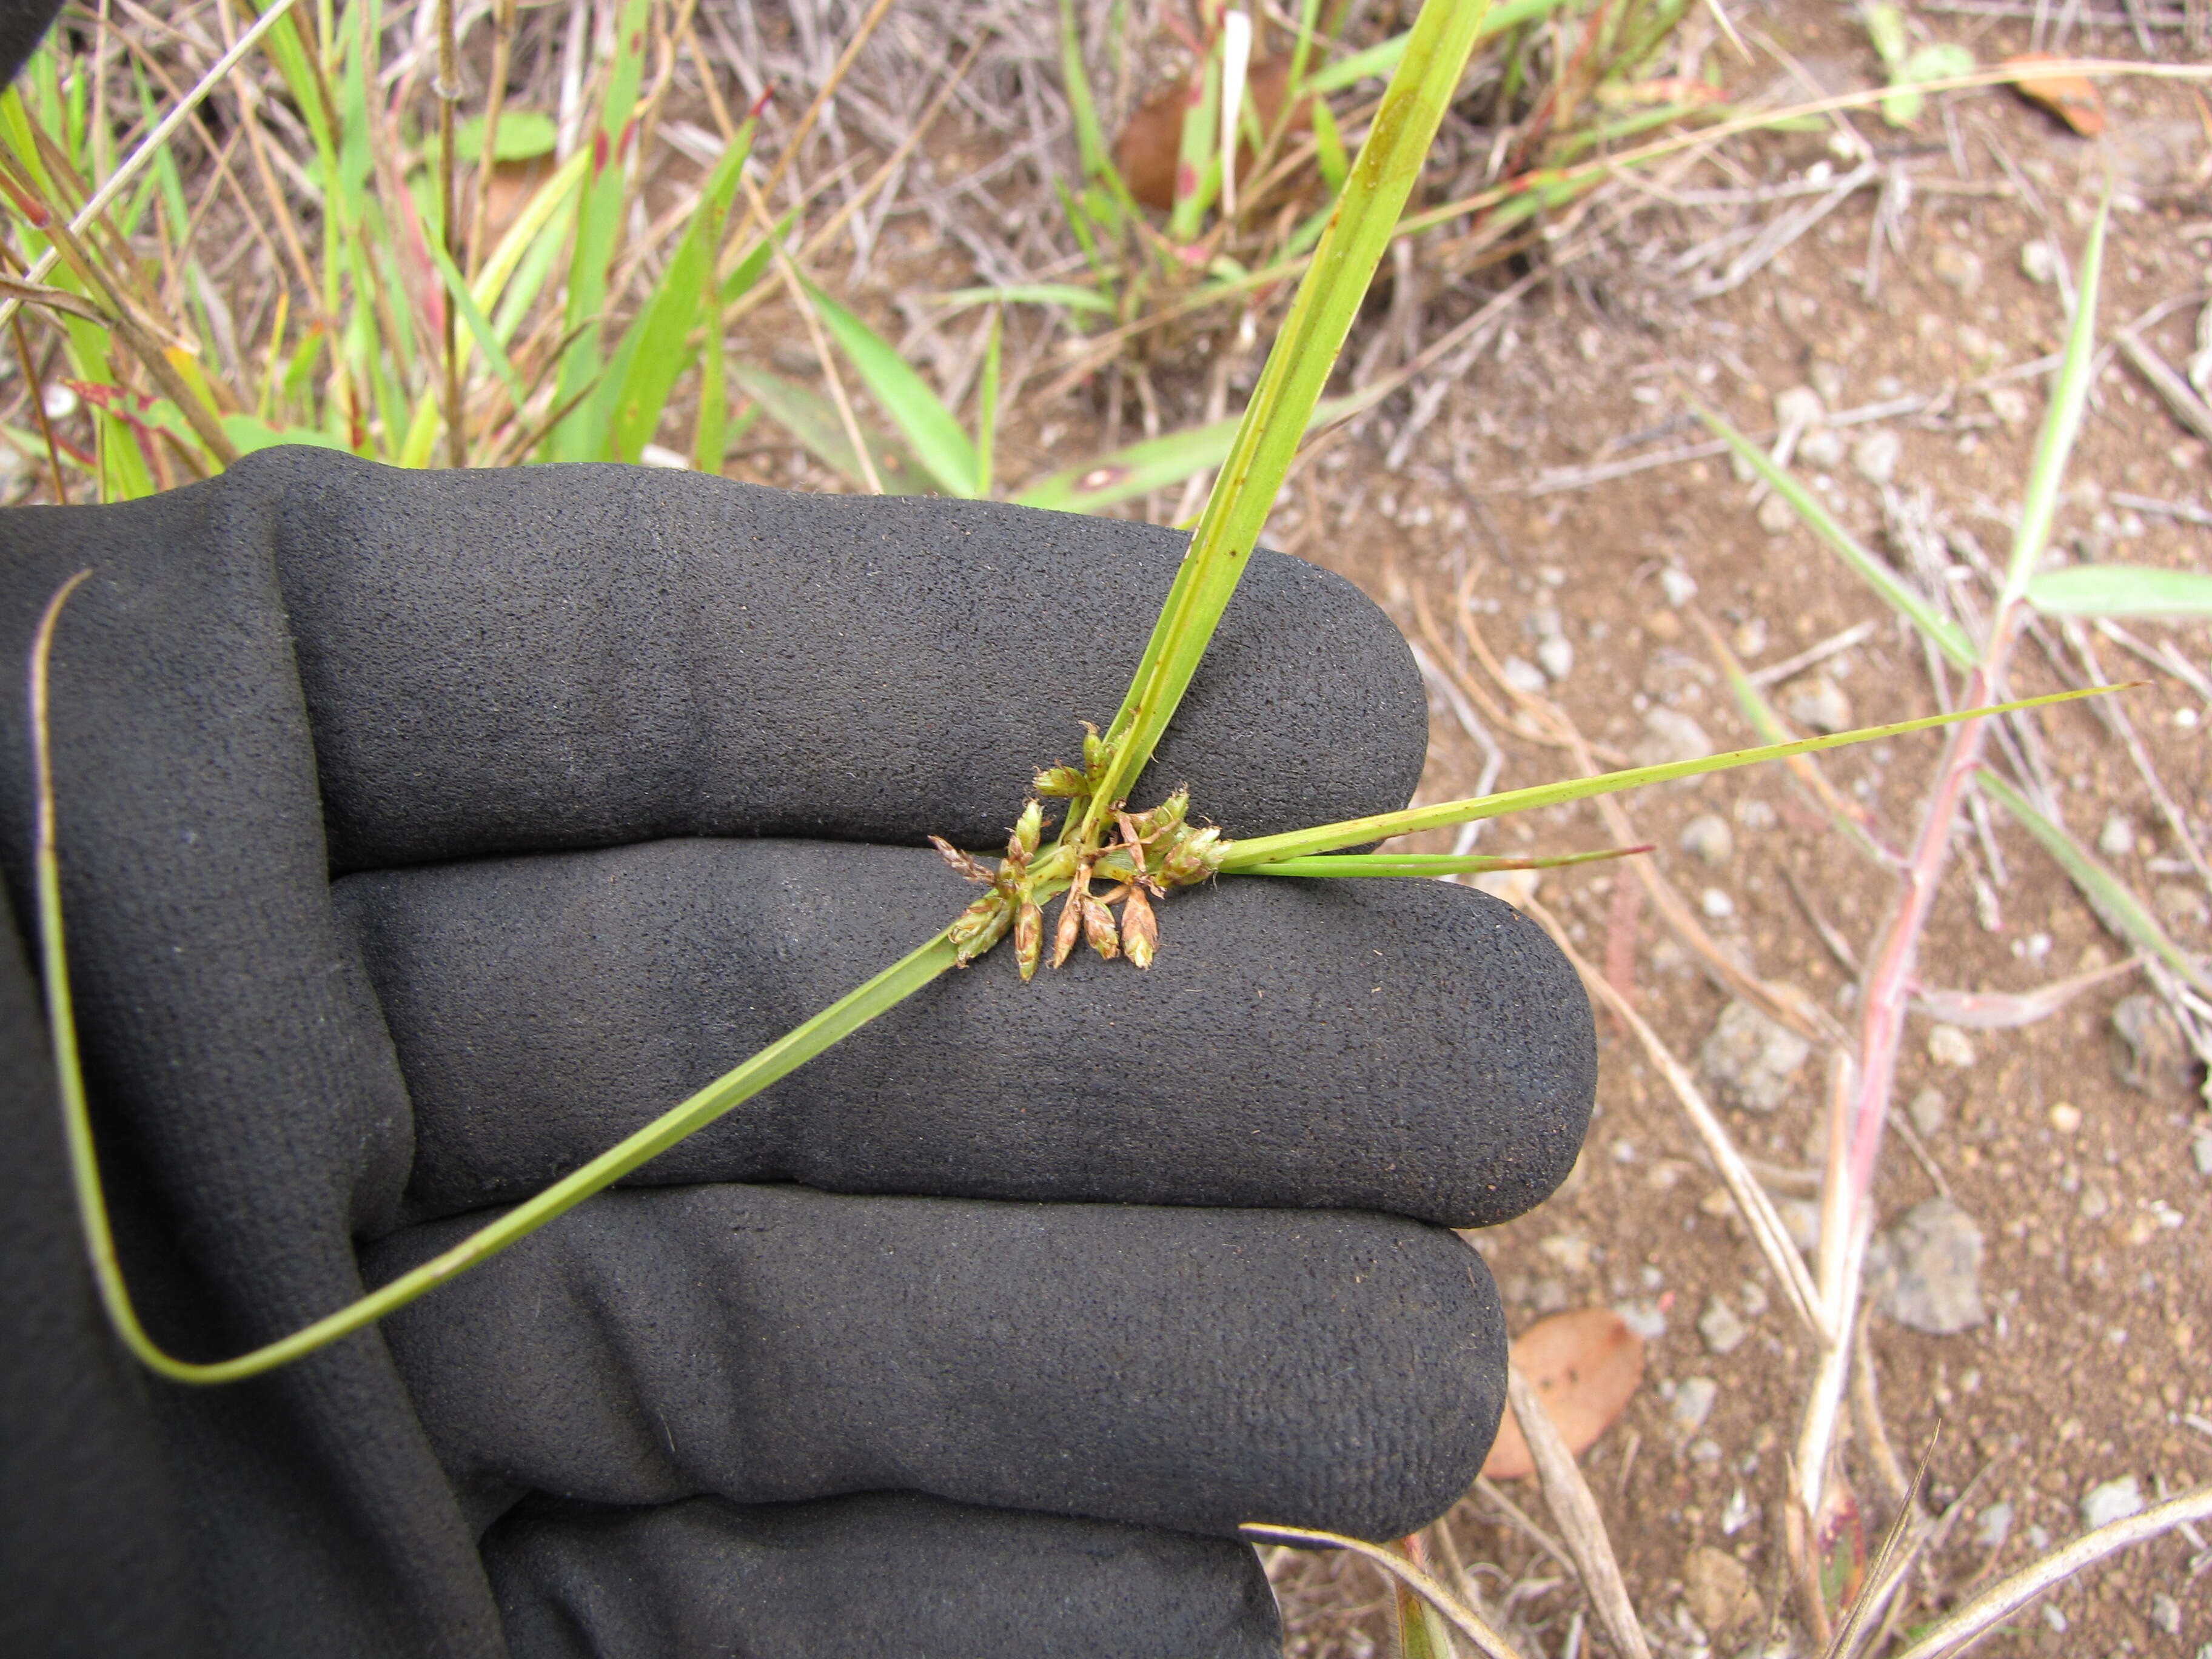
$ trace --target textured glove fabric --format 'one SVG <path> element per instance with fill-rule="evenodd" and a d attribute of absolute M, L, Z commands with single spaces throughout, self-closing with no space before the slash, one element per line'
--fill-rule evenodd
<path fill-rule="evenodd" d="M 1503 1324 L 1479 1259 L 1437 1226 L 1501 1220 L 1547 1194 L 1579 1147 L 1595 1074 L 1588 1006 L 1540 933 L 1486 896 L 1441 884 L 1249 880 L 1171 898 L 1149 974 L 1090 959 L 1024 988 L 1001 959 L 947 977 L 690 1143 L 386 1324 L 257 1382 L 198 1392 L 146 1378 L 105 1337 L 70 1240 L 65 1181 L 21 959 L 0 961 L 21 1169 L 0 1208 L 9 1263 L 0 1646 L 9 1651 L 301 1656 L 789 1653 L 1238 1655 L 1273 1650 L 1273 1606 L 1235 1522 L 1263 1516 L 1387 1535 L 1437 1513 L 1478 1468 L 1500 1407 Z M 196 1358 L 264 1342 L 343 1304 L 636 1127 L 944 925 L 969 891 L 917 844 L 933 831 L 984 850 L 1005 836 L 1035 765 L 1077 754 L 1082 721 L 1111 715 L 1182 546 L 1168 532 L 971 502 L 799 497 L 704 477 L 605 466 L 416 474 L 295 449 L 255 455 L 216 481 L 131 505 L 0 514 L 0 659 L 21 663 L 50 593 L 87 567 L 53 653 L 53 733 L 73 983 L 126 1270 L 156 1338 Z M 1399 805 L 1419 775 L 1427 723 L 1419 678 L 1389 622 L 1345 582 L 1292 560 L 1258 554 L 1139 799 L 1188 781 L 1201 814 L 1249 835 Z M 31 799 L 0 788 L 0 845 L 17 917 L 29 915 Z M 24 710 L 0 705 L 0 777 L 28 780 Z M 40 1562 L 74 1593 L 15 1582 Z"/>

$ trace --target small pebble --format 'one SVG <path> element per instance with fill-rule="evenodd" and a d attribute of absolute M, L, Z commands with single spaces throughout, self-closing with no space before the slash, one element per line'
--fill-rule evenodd
<path fill-rule="evenodd" d="M 2168 1636 L 2179 1636 L 2182 1626 L 2182 1614 L 2180 1606 L 2174 1597 L 2163 1592 L 2154 1592 L 2151 1597 L 2148 1617 L 2151 1623 Z"/>
<path fill-rule="evenodd" d="M 2020 267 L 2030 281 L 2039 285 L 2048 285 L 2055 281 L 2059 265 L 2058 255 L 2049 241 L 2039 239 L 2023 244 L 2020 251 Z"/>
<path fill-rule="evenodd" d="M 1717 1355 L 1725 1355 L 1734 1351 L 1747 1339 L 1749 1333 L 1743 1321 L 1726 1302 L 1716 1297 L 1711 1299 L 1698 1322 L 1698 1331 L 1709 1351 Z"/>
<path fill-rule="evenodd" d="M 1977 1056 L 1972 1042 L 1959 1027 L 1947 1024 L 1937 1024 L 1931 1029 L 1927 1040 L 1927 1050 L 1931 1059 L 1938 1064 L 1953 1068 L 1963 1068 L 1973 1065 Z"/>
<path fill-rule="evenodd" d="M 1994 1550 L 2002 1546 L 2009 1534 L 2014 1513 L 2013 1505 L 2008 1502 L 1997 1502 L 1983 1510 L 1977 1520 L 1976 1540 L 1983 1548 Z"/>
<path fill-rule="evenodd" d="M 1572 669 L 1575 659 L 1574 647 L 1564 636 L 1556 636 L 1543 639 L 1536 648 L 1537 659 L 1544 673 L 1555 682 L 1564 680 Z"/>
<path fill-rule="evenodd" d="M 2055 1604 L 2045 1601 L 2041 1609 L 2043 1617 L 2048 1627 L 2056 1633 L 2065 1633 L 2070 1627 L 2070 1622 L 2064 1612 Z"/>
<path fill-rule="evenodd" d="M 1763 619 L 1753 617 L 1738 625 L 1731 633 L 1730 646 L 1741 657 L 1752 658 L 1761 654 L 1766 650 L 1768 643 L 1768 629 Z"/>
<path fill-rule="evenodd" d="M 2097 843 L 2100 853 L 2109 858 L 2124 858 L 2134 851 L 2136 844 L 2136 831 L 2130 819 L 2124 814 L 2114 812 L 2107 817 L 2100 832 Z"/>
<path fill-rule="evenodd" d="M 1878 429 L 1860 441 L 1852 449 L 1851 460 L 1855 470 L 1869 482 L 1881 487 L 1893 481 L 1901 459 L 1902 441 L 1894 431 Z"/>
<path fill-rule="evenodd" d="M 1711 739 L 1696 720 L 1674 709 L 1657 705 L 1644 712 L 1644 723 L 1650 737 L 1638 748 L 1635 757 L 1641 764 L 1657 764 L 1700 758 L 1714 752 Z"/>
<path fill-rule="evenodd" d="M 1853 711 L 1849 698 L 1828 675 L 1818 674 L 1792 684 L 1784 697 L 1784 709 L 1792 720 L 1820 733 L 1833 733 L 1849 730 L 1853 723 Z"/>
<path fill-rule="evenodd" d="M 2136 1477 L 2130 1475 L 2095 1486 L 2082 1499 L 2081 1511 L 2085 1528 L 2093 1529 L 2141 1513 L 2146 1507 Z"/>
<path fill-rule="evenodd" d="M 2195 730 L 2199 723 L 2199 717 L 2197 710 L 2191 708 L 2184 708 L 2175 710 L 2172 717 L 2172 725 L 2182 730 Z"/>
<path fill-rule="evenodd" d="M 1811 1054 L 1810 1042 L 1748 1004 L 1736 999 L 1724 1007 L 1698 1054 L 1699 1069 L 1723 1103 L 1757 1112 L 1772 1112 L 1788 1097 L 1792 1084 Z"/>
<path fill-rule="evenodd" d="M 1948 1101 L 1941 1091 L 1929 1085 L 1920 1090 L 1909 1103 L 1908 1113 L 1915 1128 L 1925 1138 L 1932 1138 L 1942 1129 L 1948 1117 Z"/>
<path fill-rule="evenodd" d="M 1832 409 L 1841 406 L 1845 397 L 1846 380 L 1844 369 L 1839 364 L 1827 359 L 1815 359 L 1808 367 L 1808 380 L 1826 406 Z"/>
<path fill-rule="evenodd" d="M 1778 425 L 1786 429 L 1794 427 L 1802 429 L 1813 427 L 1824 419 L 1826 411 L 1819 393 L 1808 386 L 1798 386 L 1788 389 L 1777 395 L 1774 403 L 1774 412 Z"/>
<path fill-rule="evenodd" d="M 1832 428 L 1821 425 L 1809 431 L 1799 443 L 1796 457 L 1803 465 L 1818 469 L 1831 470 L 1842 465 L 1846 452 L 1844 438 Z"/>
<path fill-rule="evenodd" d="M 42 395 L 42 402 L 46 414 L 50 420 L 64 419 L 74 413 L 80 404 L 77 394 L 69 387 L 57 383 L 47 385 Z"/>
<path fill-rule="evenodd" d="M 1718 1389 L 1717 1382 L 1711 1377 L 1694 1376 L 1685 1379 L 1678 1385 L 1671 1405 L 1670 1414 L 1674 1424 L 1684 1434 L 1693 1434 L 1703 1427 L 1717 1401 Z"/>
<path fill-rule="evenodd" d="M 1796 513 L 1787 500 L 1778 494 L 1770 494 L 1762 500 L 1756 511 L 1756 520 L 1761 529 L 1771 536 L 1778 536 L 1785 533 L 1798 522 Z"/>
<path fill-rule="evenodd" d="M 1936 277 L 1964 295 L 1972 295 L 1982 283 L 1983 268 L 1981 259 L 1971 251 L 1946 242 L 1936 248 L 1932 263 Z"/>
<path fill-rule="evenodd" d="M 1537 694 L 1544 691 L 1547 684 L 1547 678 L 1540 669 L 1517 656 L 1509 655 L 1504 660 L 1502 668 L 1503 674 L 1509 685 L 1525 693 Z"/>
<path fill-rule="evenodd" d="M 2027 390 L 2017 386 L 2001 386 L 1989 390 L 1986 398 L 1991 410 L 2003 425 L 2010 429 L 2025 426 L 2033 413 L 2033 405 Z"/>
<path fill-rule="evenodd" d="M 1741 799 L 1735 809 L 1735 816 L 1738 823 L 1748 830 L 1762 831 L 1774 829 L 1778 822 L 1778 816 L 1771 804 L 1754 797 Z"/>
<path fill-rule="evenodd" d="M 1701 896 L 1700 907 L 1705 915 L 1709 919 L 1717 921 L 1727 919 L 1735 914 L 1735 907 L 1732 899 L 1727 893 L 1717 888 L 1706 888 Z"/>
<path fill-rule="evenodd" d="M 1687 603 L 1698 591 L 1695 579 L 1679 568 L 1669 567 L 1661 570 L 1659 580 L 1669 605 L 1678 610 Z"/>
<path fill-rule="evenodd" d="M 1734 853 L 1733 836 L 1726 821 L 1716 814 L 1705 813 L 1692 818 L 1682 830 L 1679 844 L 1684 851 L 1691 854 L 1709 866 L 1718 867 L 1727 863 Z"/>
<path fill-rule="evenodd" d="M 2199 1133 L 2192 1141 L 2191 1154 L 2197 1173 L 2203 1176 L 2212 1177 L 2212 1132 Z"/>
<path fill-rule="evenodd" d="M 1976 1223 L 1953 1201 L 1938 1196 L 1917 1205 L 1869 1251 L 1869 1279 L 1879 1287 L 1879 1303 L 1886 1315 L 1911 1328 L 1933 1334 L 1952 1334 L 1984 1323 L 1986 1316 L 1979 1290 L 1978 1274 L 1984 1255 L 1984 1236 Z"/>
<path fill-rule="evenodd" d="M 2049 1119 L 2053 1129 L 2063 1134 L 2071 1135 L 2079 1130 L 2083 1121 L 2081 1110 L 2069 1103 L 2062 1101 L 2050 1108 Z"/>

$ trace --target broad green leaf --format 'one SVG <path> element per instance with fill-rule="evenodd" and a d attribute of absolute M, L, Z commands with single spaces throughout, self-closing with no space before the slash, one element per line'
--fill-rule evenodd
<path fill-rule="evenodd" d="M 1978 651 L 1960 628 L 1940 613 L 1896 571 L 1852 538 L 1810 492 L 1717 413 L 1693 404 L 1703 422 L 1778 493 L 1804 523 L 1890 605 L 1913 623 L 1957 667 L 1970 668 L 1978 660 Z"/>
<path fill-rule="evenodd" d="M 558 127 L 555 118 L 536 111 L 503 108 L 494 150 L 495 162 L 521 161 L 551 154 L 557 143 Z M 479 114 L 462 123 L 454 134 L 455 153 L 460 159 L 474 165 L 481 161 L 488 118 Z"/>
<path fill-rule="evenodd" d="M 1422 830 L 1446 827 L 1793 757 L 1955 724 L 1959 721 L 2109 694 L 2115 687 L 2093 687 L 1801 740 L 1530 787 L 1487 796 L 1407 809 L 1297 831 L 1236 841 L 1219 866 L 1222 873 L 1244 873 L 1258 866 Z"/>
<path fill-rule="evenodd" d="M 734 363 L 729 372 L 765 412 L 820 461 L 836 471 L 856 487 L 866 488 L 866 479 L 836 410 L 828 398 L 807 387 L 746 363 Z M 917 495 L 929 493 L 922 470 L 902 444 L 862 428 L 880 481 L 889 494 Z"/>
<path fill-rule="evenodd" d="M 977 475 L 976 449 L 951 413 L 918 373 L 857 316 L 811 282 L 805 285 L 809 299 L 884 413 L 903 435 L 927 471 L 946 494 L 972 497 Z"/>
<path fill-rule="evenodd" d="M 2192 958 L 2178 945 L 2131 890 L 2090 853 L 2064 827 L 2038 811 L 2007 781 L 1986 768 L 1976 774 L 1976 784 L 2006 808 L 2057 860 L 2106 923 L 2143 951 L 2159 957 L 2190 981 L 2203 994 L 2212 995 L 2212 982 Z"/>
<path fill-rule="evenodd" d="M 2212 574 L 2128 565 L 2102 563 L 2072 567 L 2035 575 L 2027 584 L 2027 599 L 2037 610 L 2051 615 L 2081 617 L 2130 617 L 2173 619 L 2212 618 Z"/>
<path fill-rule="evenodd" d="M 2033 461 L 1999 606 L 2000 612 L 2024 595 L 2048 545 L 2063 473 L 2083 417 L 2094 369 L 2095 321 L 2103 251 L 2111 205 L 2108 195 L 2094 220 L 2078 279 L 2075 310 Z"/>

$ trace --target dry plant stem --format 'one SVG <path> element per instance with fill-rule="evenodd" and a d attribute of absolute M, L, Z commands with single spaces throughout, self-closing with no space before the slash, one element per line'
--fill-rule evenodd
<path fill-rule="evenodd" d="M 1478 1474 L 1474 1489 L 1497 1509 L 1513 1528 L 1520 1531 L 1567 1571 L 1578 1571 L 1575 1562 L 1563 1544 L 1543 1528 L 1487 1476 Z"/>
<path fill-rule="evenodd" d="M 777 161 L 759 193 L 763 202 L 773 201 L 775 192 L 799 154 L 819 115 L 842 82 L 857 57 L 891 7 L 894 0 L 876 0 L 786 140 Z"/>
<path fill-rule="evenodd" d="M 1524 1374 L 1508 1364 L 1508 1401 L 1534 1462 L 1548 1506 L 1559 1522 L 1584 1588 L 1615 1648 L 1628 1659 L 1650 1659 L 1650 1650 L 1630 1598 L 1598 1506 L 1574 1458 Z"/>
<path fill-rule="evenodd" d="M 68 505 L 68 495 L 58 445 L 50 417 L 45 405 L 43 382 L 36 369 L 19 313 L 11 313 L 9 319 L 27 388 L 46 447 L 55 505 Z"/>
<path fill-rule="evenodd" d="M 491 72 L 488 85 L 483 131 L 477 171 L 476 192 L 467 246 L 468 261 L 465 269 L 472 279 L 477 273 L 488 230 L 491 186 L 496 173 L 497 142 L 510 71 L 517 0 L 497 0 L 494 7 L 495 42 Z"/>
<path fill-rule="evenodd" d="M 1833 1346 L 1833 1337 L 1823 1320 L 1818 1291 L 1772 1202 L 1690 1075 L 1652 1028 L 1598 969 L 1575 950 L 1557 915 L 1533 898 L 1525 905 L 1528 914 L 1547 929 L 1592 994 L 1635 1036 L 1682 1106 L 1789 1303 L 1809 1333 L 1825 1347 Z"/>
<path fill-rule="evenodd" d="M 1413 1590 L 1438 1612 L 1487 1659 L 1522 1659 L 1518 1650 L 1502 1635 L 1433 1577 L 1394 1552 L 1361 1540 L 1325 1531 L 1259 1523 L 1247 1523 L 1239 1528 L 1246 1536 L 1312 1548 L 1340 1548 L 1358 1554 Z"/>
<path fill-rule="evenodd" d="M 2094 1530 L 1985 1590 L 1924 1632 L 1895 1659 L 1945 1659 L 2079 1571 L 2119 1551 L 2201 1521 L 2212 1520 L 2212 1486 L 2203 1486 L 2163 1502 L 2134 1516 Z"/>
<path fill-rule="evenodd" d="M 869 493 L 878 495 L 885 494 L 865 435 L 854 412 L 828 340 L 792 255 L 778 236 L 763 194 L 740 172 L 740 183 L 747 194 L 750 210 L 773 250 L 773 261 L 806 331 L 823 373 L 826 385 Z"/>
<path fill-rule="evenodd" d="M 290 11 L 296 0 L 274 0 L 252 27 L 204 74 L 181 101 L 178 102 L 103 183 L 70 222 L 70 229 L 80 233 L 90 228 L 143 167 L 164 149 L 171 137 L 211 89 L 273 26 Z M 51 249 L 32 266 L 26 280 L 40 283 L 51 272 L 60 258 L 58 249 Z M 14 297 L 0 298 L 0 320 L 13 317 L 21 302 Z"/>

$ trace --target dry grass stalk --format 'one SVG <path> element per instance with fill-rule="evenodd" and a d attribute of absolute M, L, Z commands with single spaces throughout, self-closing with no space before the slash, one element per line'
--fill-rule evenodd
<path fill-rule="evenodd" d="M 1955 1654 L 2051 1589 L 2093 1565 L 2124 1549 L 2212 1517 L 2212 1486 L 2202 1486 L 2088 1533 L 1982 1592 L 1924 1633 L 1895 1659 L 1943 1659 Z"/>
<path fill-rule="evenodd" d="M 1517 1368 L 1508 1366 L 1508 1401 L 1530 1450 L 1546 1498 L 1575 1562 L 1577 1571 L 1605 1630 L 1617 1650 L 1629 1659 L 1650 1659 L 1650 1650 L 1630 1598 L 1601 1512 L 1573 1455 L 1552 1422 L 1533 1386 Z"/>
<path fill-rule="evenodd" d="M 1522 1659 L 1511 1643 L 1434 1577 L 1403 1557 L 1378 1546 L 1340 1534 L 1262 1523 L 1246 1523 L 1239 1530 L 1249 1537 L 1313 1548 L 1343 1549 L 1369 1560 L 1413 1591 L 1442 1615 L 1487 1659 Z"/>

